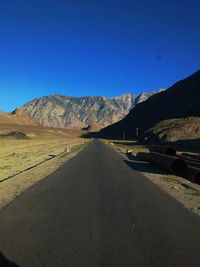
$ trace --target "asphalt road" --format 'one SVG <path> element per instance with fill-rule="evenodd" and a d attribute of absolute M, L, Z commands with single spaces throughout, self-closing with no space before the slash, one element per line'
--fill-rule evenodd
<path fill-rule="evenodd" d="M 130 168 L 119 154 L 99 141 L 93 141 L 79 155 L 69 161 L 54 173 L 35 185 L 25 192 L 7 207 L 0 211 L 0 253 L 1 266 L 40 267 L 134 267 L 185 267 L 200 267 L 200 218 L 186 209 L 152 183 L 140 173 Z"/>

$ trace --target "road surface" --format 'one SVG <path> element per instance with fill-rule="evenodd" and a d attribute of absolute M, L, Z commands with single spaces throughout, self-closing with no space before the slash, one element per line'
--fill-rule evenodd
<path fill-rule="evenodd" d="M 186 209 L 142 175 L 129 167 L 118 153 L 97 140 L 91 143 L 77 156 L 66 163 L 54 173 L 35 185 L 25 192 L 9 205 L 0 211 L 0 253 L 1 267 L 7 262 L 8 266 L 33 267 L 144 267 L 200 267 L 200 218 Z"/>

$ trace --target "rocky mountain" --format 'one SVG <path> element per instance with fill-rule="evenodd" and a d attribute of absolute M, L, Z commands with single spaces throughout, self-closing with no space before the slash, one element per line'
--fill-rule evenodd
<path fill-rule="evenodd" d="M 82 128 L 87 127 L 91 125 L 95 128 L 101 128 L 116 122 L 120 120 L 127 115 L 130 110 L 139 103 L 145 100 L 149 97 L 159 92 L 158 90 L 154 92 L 141 94 L 140 95 L 126 94 L 120 96 L 114 97 L 89 96 L 85 97 L 75 97 L 60 95 L 57 94 L 34 99 L 23 106 L 22 108 L 29 113 L 32 118 L 37 121 L 41 124 L 46 126 L 61 127 L 77 127 Z"/>
<path fill-rule="evenodd" d="M 25 111 L 23 109 L 17 108 L 17 109 L 10 113 L 7 113 L 3 111 L 0 111 L 0 123 L 3 124 L 23 125 L 31 125 L 35 126 L 40 124 L 37 122 Z"/>
<path fill-rule="evenodd" d="M 146 101 L 139 104 L 129 112 L 129 113 L 125 118 L 118 122 L 101 130 L 98 136 L 109 138 L 115 138 L 122 139 L 123 133 L 125 131 L 127 139 L 135 139 L 138 132 L 139 138 L 141 140 L 151 141 L 151 139 L 155 141 L 169 141 L 169 136 L 179 132 L 176 140 L 183 138 L 193 138 L 194 134 L 191 134 L 190 127 L 195 131 L 195 137 L 200 136 L 200 127 L 199 123 L 200 111 L 200 70 L 187 78 L 176 83 L 168 89 L 147 99 Z M 186 118 L 192 118 L 187 120 Z M 173 141 L 176 138 L 175 135 Z"/>

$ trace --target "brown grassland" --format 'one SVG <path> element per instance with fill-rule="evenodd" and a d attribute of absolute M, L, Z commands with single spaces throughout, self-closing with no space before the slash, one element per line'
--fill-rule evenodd
<path fill-rule="evenodd" d="M 80 133 L 79 131 L 63 129 L 57 129 L 45 127 L 35 126 L 8 125 L 7 125 L 0 125 L 0 134 L 5 134 L 12 131 L 19 131 L 25 133 L 30 139 L 19 140 L 3 138 L 0 138 L 0 181 L 6 178 L 22 171 L 34 165 L 36 165 L 57 155 L 65 151 L 69 151 L 74 146 L 79 144 L 84 141 L 79 137 Z"/>
<path fill-rule="evenodd" d="M 16 131 L 24 133 L 30 138 L 22 140 L 0 138 L 0 209 L 4 207 L 14 200 L 18 196 L 30 187 L 52 173 L 68 160 L 73 157 L 87 144 L 88 140 L 80 138 L 82 132 L 78 130 L 59 129 L 39 126 L 5 125 L 0 124 L 0 135 Z"/>

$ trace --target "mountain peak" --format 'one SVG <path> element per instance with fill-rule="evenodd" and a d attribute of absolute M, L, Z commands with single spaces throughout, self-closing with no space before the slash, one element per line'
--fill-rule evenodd
<path fill-rule="evenodd" d="M 116 122 L 120 120 L 127 115 L 130 110 L 138 103 L 136 99 L 138 95 L 135 95 L 128 93 L 123 94 L 123 95 L 115 97 L 89 96 L 83 97 L 79 97 L 65 96 L 57 94 L 52 95 L 34 99 L 23 106 L 22 108 L 29 113 L 32 118 L 37 121 L 41 124 L 46 126 L 61 127 L 76 127 L 85 128 L 91 125 L 95 128 L 96 127 L 101 128 Z M 154 93 L 146 93 L 144 100 L 145 100 Z M 140 98 L 140 102 L 142 101 Z"/>

